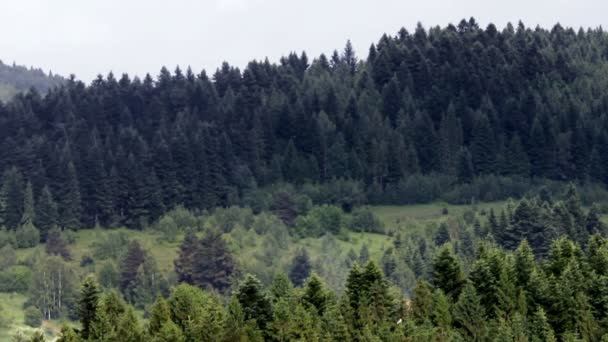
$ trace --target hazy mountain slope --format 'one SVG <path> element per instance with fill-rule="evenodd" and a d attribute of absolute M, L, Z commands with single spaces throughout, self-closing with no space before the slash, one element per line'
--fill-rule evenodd
<path fill-rule="evenodd" d="M 0 60 L 0 100 L 6 101 L 18 93 L 34 87 L 40 92 L 45 93 L 51 88 L 61 84 L 66 80 L 62 77 L 51 73 L 46 73 L 40 69 L 22 66 L 14 64 L 11 65 L 5 64 Z"/>

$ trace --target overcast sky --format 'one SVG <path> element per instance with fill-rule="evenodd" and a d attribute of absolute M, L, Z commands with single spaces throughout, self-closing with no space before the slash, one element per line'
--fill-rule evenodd
<path fill-rule="evenodd" d="M 347 39 L 351 39 L 358 54 L 365 57 L 369 45 L 385 33 L 395 34 L 401 26 L 412 30 L 419 20 L 426 27 L 459 22 L 461 18 L 474 16 L 483 27 L 493 21 L 500 29 L 509 21 L 516 23 L 520 19 L 528 26 L 552 27 L 558 21 L 564 26 L 585 27 L 608 27 L 608 0 L 516 0 L 504 1 L 482 0 L 302 0 L 54 0 L 4 0 L 0 9 L 0 59 L 7 63 L 15 62 L 29 66 L 35 66 L 64 75 L 75 74 L 78 78 L 88 82 L 98 74 L 112 71 L 116 74 L 144 75 L 147 71 L 156 76 L 163 64 L 173 70 L 177 64 L 183 67 L 191 66 L 195 72 L 205 69 L 212 72 L 225 60 L 239 67 L 245 66 L 249 60 L 268 57 L 272 63 L 291 51 L 306 51 L 311 58 L 343 47 Z"/>

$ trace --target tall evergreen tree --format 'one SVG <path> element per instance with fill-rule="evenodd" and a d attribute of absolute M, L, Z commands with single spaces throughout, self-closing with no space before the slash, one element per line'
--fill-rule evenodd
<path fill-rule="evenodd" d="M 291 269 L 289 273 L 289 278 L 294 285 L 299 286 L 303 285 L 306 279 L 310 276 L 312 268 L 310 260 L 308 253 L 305 249 L 300 249 L 296 254 L 293 259 Z"/>
<path fill-rule="evenodd" d="M 453 255 L 449 246 L 443 246 L 433 261 L 432 284 L 454 300 L 456 300 L 460 294 L 465 283 L 464 275 L 459 260 Z"/>
<path fill-rule="evenodd" d="M 91 334 L 93 324 L 97 318 L 97 310 L 99 302 L 99 296 L 101 292 L 95 279 L 91 275 L 82 282 L 81 286 L 80 295 L 78 301 L 78 308 L 77 310 L 81 325 L 80 335 L 84 340 L 88 339 Z"/>
<path fill-rule="evenodd" d="M 41 240 L 45 242 L 49 231 L 57 227 L 58 219 L 57 205 L 53 198 L 53 197 L 48 186 L 45 186 L 42 191 L 36 206 L 35 222 L 35 226 L 40 230 Z"/>

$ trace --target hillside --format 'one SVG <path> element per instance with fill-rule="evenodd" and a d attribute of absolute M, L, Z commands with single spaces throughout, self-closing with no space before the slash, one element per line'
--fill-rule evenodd
<path fill-rule="evenodd" d="M 608 34 L 601 29 L 575 30 L 557 25 L 550 29 L 514 26 L 482 28 L 472 19 L 444 27 L 402 29 L 394 36 L 384 35 L 359 57 L 348 41 L 343 51 L 310 59 L 305 53 L 292 53 L 276 63 L 252 60 L 243 71 L 226 63 L 214 72 L 162 68 L 158 77 L 100 76 L 88 86 L 74 78 L 63 81 L 34 70 L 10 66 L 15 90 L 20 88 L 17 75 L 39 75 L 41 83 L 57 80 L 59 86 L 25 92 L 0 107 L 0 339 L 40 342 L 57 336 L 61 342 L 320 341 L 608 341 L 608 92 Z"/>
<path fill-rule="evenodd" d="M 181 203 L 188 209 L 209 209 L 218 206 L 243 205 L 269 206 L 261 190 L 279 182 L 318 185 L 317 194 L 330 192 L 332 196 L 318 196 L 319 200 L 341 205 L 425 203 L 440 199 L 455 204 L 520 197 L 526 192 L 550 181 L 572 181 L 604 185 L 608 180 L 608 100 L 607 89 L 608 34 L 600 30 L 577 31 L 557 25 L 550 30 L 508 25 L 501 31 L 491 24 L 483 30 L 472 20 L 441 28 L 402 30 L 395 36 L 386 35 L 371 47 L 365 59 L 358 59 L 349 43 L 341 53 L 309 59 L 305 54 L 285 56 L 278 65 L 254 60 L 243 71 L 225 64 L 214 73 L 162 69 L 157 78 L 131 79 L 126 75 L 101 77 L 88 86 L 73 80 L 42 98 L 29 95 L 0 110 L 0 170 L 16 169 L 22 186 L 31 181 L 36 199 L 46 186 L 58 204 L 62 227 L 74 229 L 93 225 L 140 227 L 155 221 L 164 211 Z M 5 224 L 13 229 L 17 222 L 9 220 Z"/>
<path fill-rule="evenodd" d="M 11 65 L 5 64 L 0 60 L 0 100 L 5 102 L 9 100 L 17 94 L 28 91 L 32 87 L 41 93 L 45 94 L 52 88 L 60 85 L 65 82 L 65 79 L 60 76 L 46 73 L 40 69 L 30 68 L 14 64 Z"/>

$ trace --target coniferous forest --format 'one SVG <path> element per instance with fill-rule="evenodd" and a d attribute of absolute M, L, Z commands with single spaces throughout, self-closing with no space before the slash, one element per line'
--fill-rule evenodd
<path fill-rule="evenodd" d="M 214 72 L 162 68 L 157 76 L 101 75 L 88 85 L 72 77 L 43 92 L 32 88 L 0 104 L 0 293 L 24 296 L 22 317 L 34 329 L 58 321 L 62 331 L 13 335 L 14 341 L 43 341 L 51 335 L 63 342 L 94 341 L 608 341 L 608 243 L 605 216 L 608 210 L 608 34 L 601 29 L 531 28 L 523 24 L 480 27 L 472 17 L 455 26 L 403 29 L 394 36 L 384 35 L 366 51 L 354 51 L 351 43 L 329 55 L 289 54 L 278 62 L 252 61 L 243 70 L 225 63 Z M 11 326 L 6 304 L 0 295 L 0 329 Z"/>

